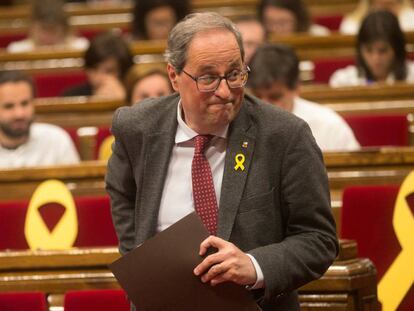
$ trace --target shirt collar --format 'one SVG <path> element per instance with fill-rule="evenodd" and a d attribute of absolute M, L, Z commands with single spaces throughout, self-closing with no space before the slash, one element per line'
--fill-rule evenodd
<path fill-rule="evenodd" d="M 178 123 L 177 130 L 175 138 L 175 142 L 176 144 L 184 142 L 191 140 L 196 136 L 199 135 L 199 134 L 189 127 L 185 122 L 182 117 L 182 109 L 181 100 L 180 100 L 177 106 L 177 119 Z M 221 128 L 216 130 L 212 133 L 211 134 L 218 137 L 225 139 L 227 138 L 228 130 L 229 126 L 227 123 L 227 125 Z"/>

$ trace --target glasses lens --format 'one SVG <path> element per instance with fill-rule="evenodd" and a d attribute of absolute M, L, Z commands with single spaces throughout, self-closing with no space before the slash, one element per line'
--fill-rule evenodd
<path fill-rule="evenodd" d="M 243 72 L 235 72 L 230 74 L 227 78 L 227 82 L 230 88 L 239 88 L 245 85 L 245 84 L 247 80 L 247 72 L 241 71 Z"/>
<path fill-rule="evenodd" d="M 198 89 L 205 92 L 212 91 L 216 89 L 220 81 L 220 78 L 216 76 L 204 76 L 198 78 L 197 83 Z"/>

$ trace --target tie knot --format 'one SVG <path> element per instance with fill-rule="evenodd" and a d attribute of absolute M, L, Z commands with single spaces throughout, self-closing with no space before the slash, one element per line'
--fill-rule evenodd
<path fill-rule="evenodd" d="M 211 135 L 199 135 L 195 137 L 195 154 L 203 154 L 206 147 L 212 137 Z"/>

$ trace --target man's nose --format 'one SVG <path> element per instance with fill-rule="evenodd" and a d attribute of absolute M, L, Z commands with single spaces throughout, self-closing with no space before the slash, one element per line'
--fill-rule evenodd
<path fill-rule="evenodd" d="M 217 96 L 224 99 L 228 99 L 230 97 L 231 91 L 228 85 L 226 80 L 224 79 L 222 79 L 219 84 L 218 88 L 216 89 L 215 94 Z"/>

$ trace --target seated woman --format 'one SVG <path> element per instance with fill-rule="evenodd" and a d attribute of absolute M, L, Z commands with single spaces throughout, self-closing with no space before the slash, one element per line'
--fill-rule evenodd
<path fill-rule="evenodd" d="M 133 64 L 132 55 L 127 44 L 120 35 L 112 32 L 107 32 L 98 35 L 92 40 L 90 46 L 86 51 L 84 57 L 84 64 L 88 82 L 84 84 L 76 86 L 66 90 L 61 94 L 64 96 L 97 96 L 109 98 L 125 99 L 126 93 L 124 86 L 122 82 L 128 70 Z"/>
<path fill-rule="evenodd" d="M 357 33 L 363 19 L 370 11 L 375 10 L 381 9 L 388 10 L 393 13 L 397 16 L 401 27 L 403 31 L 414 31 L 414 8 L 412 7 L 411 0 L 360 0 L 359 4 L 355 10 L 344 17 L 341 23 L 339 30 L 341 33 L 348 34 L 355 34 Z"/>
<path fill-rule="evenodd" d="M 414 64 L 406 60 L 405 38 L 397 19 L 393 13 L 385 10 L 379 10 L 371 13 L 365 18 L 357 35 L 356 60 L 356 66 L 352 65 L 342 69 L 337 70 L 331 77 L 329 83 L 333 87 L 365 85 L 376 82 L 394 83 L 396 81 L 402 81 L 410 83 L 414 83 Z"/>
<path fill-rule="evenodd" d="M 312 35 L 329 35 L 329 29 L 320 25 L 314 24 L 312 23 L 310 15 L 305 3 L 301 0 L 262 0 L 259 5 L 258 10 L 259 18 L 263 24 L 267 33 L 267 34 L 280 35 L 289 35 L 295 33 L 308 33 Z"/>
<path fill-rule="evenodd" d="M 166 72 L 166 66 L 148 65 L 141 64 L 139 65 L 134 65 L 130 70 L 127 75 L 125 84 L 127 92 L 127 102 L 132 105 L 138 103 L 144 99 L 150 97 L 159 97 L 171 94 L 173 91 L 170 81 Z"/>
<path fill-rule="evenodd" d="M 137 40 L 163 40 L 167 39 L 169 32 L 177 22 L 183 18 L 190 12 L 188 0 L 140 0 L 135 2 L 135 5 L 133 15 L 133 38 Z"/>
<path fill-rule="evenodd" d="M 88 39 L 74 36 L 71 31 L 67 16 L 63 8 L 63 1 L 59 0 L 38 0 L 33 1 L 30 21 L 28 38 L 10 43 L 7 48 L 7 51 L 12 53 L 21 52 L 29 52 L 39 48 L 56 49 L 86 49 L 88 45 Z"/>

